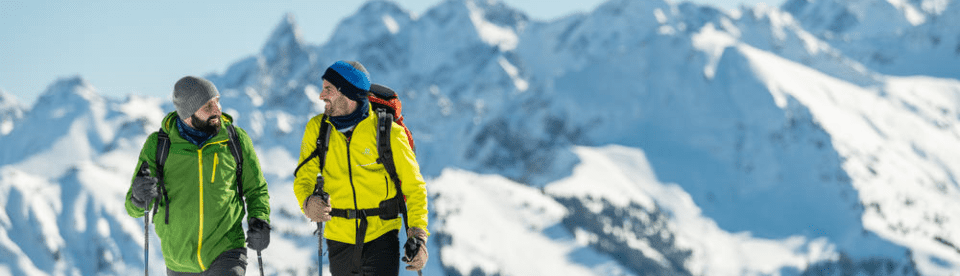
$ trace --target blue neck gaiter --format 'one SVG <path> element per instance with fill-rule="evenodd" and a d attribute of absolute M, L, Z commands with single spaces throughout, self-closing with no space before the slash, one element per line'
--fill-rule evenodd
<path fill-rule="evenodd" d="M 330 120 L 336 129 L 341 130 L 354 126 L 364 119 L 368 117 L 369 105 L 369 101 L 363 100 L 361 106 L 356 109 L 355 111 L 350 114 L 342 116 L 331 116 Z"/>
<path fill-rule="evenodd" d="M 197 145 L 198 147 L 202 147 L 206 141 L 210 139 L 215 134 L 211 134 L 198 130 L 194 129 L 189 126 L 178 117 L 176 125 L 178 129 L 181 136 L 182 137 L 193 144 Z"/>

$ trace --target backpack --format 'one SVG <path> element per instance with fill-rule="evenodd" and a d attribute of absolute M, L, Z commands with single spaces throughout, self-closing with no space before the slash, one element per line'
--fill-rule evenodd
<path fill-rule="evenodd" d="M 167 159 L 170 147 L 170 141 L 169 136 L 161 127 L 158 132 L 158 143 L 156 153 L 156 165 L 158 182 L 166 211 L 164 220 L 166 224 L 169 224 L 169 200 L 164 180 L 164 166 Z M 243 212 L 246 213 L 245 208 L 245 202 L 243 198 L 242 176 L 243 166 L 243 158 L 238 135 L 233 124 L 226 125 L 229 135 L 228 146 L 234 158 L 237 165 L 235 181 L 237 186 L 237 189 Z M 157 212 L 160 200 L 156 200 L 154 204 L 153 211 L 154 219 Z"/>
<path fill-rule="evenodd" d="M 395 185 L 400 203 L 405 202 L 406 198 L 401 189 L 401 182 L 397 173 L 391 149 L 390 132 L 392 122 L 402 126 L 407 135 L 410 146 L 415 151 L 414 141 L 411 132 L 403 123 L 402 106 L 397 94 L 391 89 L 383 85 L 372 84 L 368 98 L 371 107 L 378 115 L 377 130 L 377 149 L 379 156 L 378 162 L 382 164 Z M 328 148 L 331 125 L 325 122 L 325 118 L 321 116 L 321 124 L 315 150 L 297 166 L 294 172 L 294 178 L 300 168 L 313 158 L 318 157 L 320 161 L 320 170 L 324 167 L 326 152 Z M 407 210 L 405 204 L 399 204 L 399 210 L 403 215 L 404 229 L 408 228 L 407 217 Z M 322 192 L 318 184 L 314 193 L 318 195 Z"/>
<path fill-rule="evenodd" d="M 395 122 L 403 128 L 407 135 L 410 146 L 414 153 L 416 152 L 416 148 L 412 134 L 403 122 L 404 118 L 401 113 L 402 108 L 402 104 L 397 95 L 392 89 L 378 84 L 372 84 L 370 91 L 371 93 L 368 97 L 372 109 L 378 112 L 378 116 L 383 117 L 379 112 L 382 111 L 388 112 L 392 117 L 392 121 Z"/>

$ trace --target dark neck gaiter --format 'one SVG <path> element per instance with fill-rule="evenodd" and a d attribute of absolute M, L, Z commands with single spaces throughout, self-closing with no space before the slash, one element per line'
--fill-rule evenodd
<path fill-rule="evenodd" d="M 215 135 L 212 133 L 208 133 L 198 130 L 194 129 L 189 126 L 178 117 L 176 125 L 178 129 L 181 136 L 182 137 L 193 144 L 197 145 L 198 147 L 202 147 L 205 142 Z"/>
<path fill-rule="evenodd" d="M 362 101 L 362 105 L 358 107 L 355 111 L 347 115 L 341 116 L 331 116 L 330 119 L 336 129 L 341 130 L 352 127 L 359 123 L 361 121 L 369 116 L 369 101 Z"/>

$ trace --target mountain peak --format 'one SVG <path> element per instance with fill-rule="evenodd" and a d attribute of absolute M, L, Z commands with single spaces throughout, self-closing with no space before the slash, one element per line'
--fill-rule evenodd
<path fill-rule="evenodd" d="M 676 5 L 664 0 L 641 1 L 623 0 L 611 0 L 602 4 L 597 8 L 596 12 L 620 14 L 626 12 L 631 13 L 635 12 L 646 13 L 652 12 L 658 9 L 670 8 Z M 669 12 L 669 10 L 665 10 L 664 12 Z"/>
<path fill-rule="evenodd" d="M 89 84 L 86 80 L 79 76 L 73 76 L 59 79 L 49 86 L 43 94 L 38 99 L 36 105 L 39 106 L 50 104 L 54 105 L 67 104 L 71 104 L 77 102 L 85 102 L 90 103 L 103 101 L 93 86 Z"/>
<path fill-rule="evenodd" d="M 679 8 L 672 3 L 664 0 L 639 1 L 621 0 L 612 0 L 598 6 L 590 15 L 595 29 L 602 33 L 619 29 L 629 32 L 646 32 L 652 30 L 656 30 L 662 26 L 672 25 L 679 17 Z"/>
<path fill-rule="evenodd" d="M 16 121 L 23 117 L 24 108 L 13 95 L 9 94 L 5 90 L 0 90 L 0 136 L 5 135 L 12 130 Z"/>
<path fill-rule="evenodd" d="M 305 53 L 305 47 L 293 14 L 288 12 L 281 20 L 262 49 L 261 53 L 266 60 L 267 64 L 273 64 L 284 57 L 297 56 Z"/>
<path fill-rule="evenodd" d="M 474 12 L 482 12 L 485 20 L 498 25 L 506 27 L 521 28 L 524 24 L 530 20 L 528 16 L 525 13 L 498 0 L 488 0 L 484 1 L 474 0 L 461 0 Z"/>
<path fill-rule="evenodd" d="M 384 13 L 389 14 L 398 14 L 409 13 L 401 7 L 396 3 L 392 1 L 386 0 L 372 0 L 374 1 L 369 1 L 362 5 L 360 9 L 357 12 L 357 14 L 380 14 Z"/>
<path fill-rule="evenodd" d="M 0 110 L 6 109 L 7 106 L 18 106 L 20 105 L 16 97 L 13 95 L 9 93 L 4 90 L 0 89 Z"/>
<path fill-rule="evenodd" d="M 367 2 L 354 14 L 339 23 L 330 39 L 331 43 L 351 45 L 355 45 L 382 37 L 396 34 L 403 30 L 407 29 L 413 20 L 413 16 L 410 12 L 405 10 L 392 1 L 377 0 Z"/>
<path fill-rule="evenodd" d="M 525 15 L 499 2 L 464 0 L 469 10 L 469 17 L 482 40 L 488 44 L 497 46 L 503 51 L 514 50 L 519 42 L 519 33 L 525 26 L 527 19 Z"/>
<path fill-rule="evenodd" d="M 452 35 L 462 33 L 465 28 L 472 28 L 482 42 L 500 48 L 500 50 L 507 51 L 515 49 L 519 41 L 519 34 L 523 32 L 530 19 L 526 14 L 497 0 L 482 1 L 472 0 L 448 0 L 432 8 L 424 15 L 425 19 L 433 23 Z"/>

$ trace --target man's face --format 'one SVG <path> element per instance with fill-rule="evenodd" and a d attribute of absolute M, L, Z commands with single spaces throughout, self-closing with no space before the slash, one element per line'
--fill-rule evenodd
<path fill-rule="evenodd" d="M 221 108 L 219 102 L 219 97 L 215 97 L 209 101 L 190 117 L 190 123 L 192 128 L 211 134 L 216 133 L 221 125 Z"/>
<path fill-rule="evenodd" d="M 328 116 L 344 116 L 353 112 L 357 107 L 357 103 L 351 100 L 341 93 L 339 89 L 332 84 L 325 80 L 323 80 L 323 86 L 320 98 L 325 104 L 324 114 Z"/>

